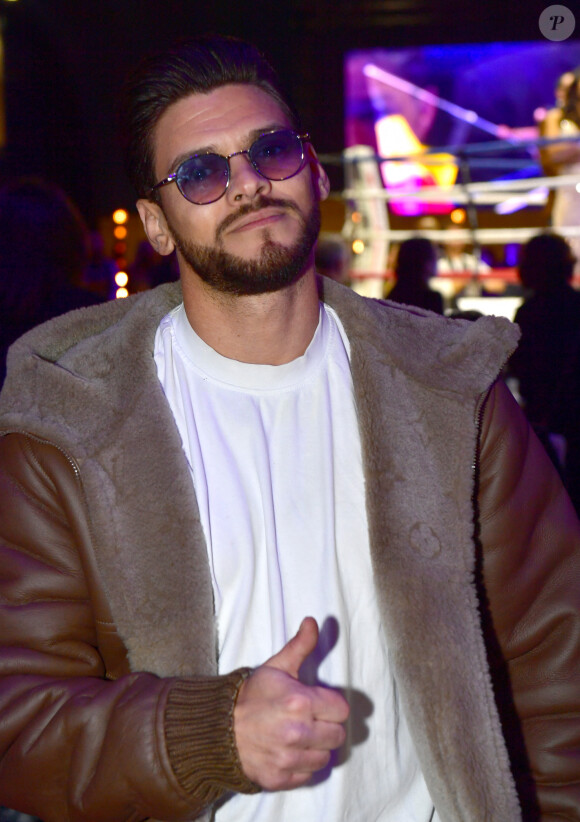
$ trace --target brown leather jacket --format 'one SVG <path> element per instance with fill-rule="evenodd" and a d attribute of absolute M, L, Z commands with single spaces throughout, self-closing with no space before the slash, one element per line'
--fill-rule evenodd
<path fill-rule="evenodd" d="M 163 476 L 161 495 L 157 474 L 181 446 L 156 386 L 149 354 L 147 393 L 124 367 L 124 389 L 114 408 L 129 407 L 140 428 L 137 438 L 98 404 L 95 391 L 104 373 L 90 358 L 111 327 L 139 317 L 129 336 L 150 328 L 141 345 L 147 350 L 159 319 L 179 297 L 169 289 L 128 306 L 91 310 L 81 318 L 99 344 L 71 360 L 70 351 L 80 346 L 77 326 L 64 341 L 65 318 L 50 326 L 46 343 L 36 335 L 23 354 L 51 395 L 43 406 L 33 406 L 22 381 L 15 379 L 4 394 L 0 456 L 0 792 L 2 803 L 54 820 L 194 819 L 226 790 L 254 790 L 239 768 L 231 726 L 234 698 L 244 672 L 217 677 L 211 594 L 203 564 L 204 546 L 189 498 L 193 496 L 185 464 Z M 442 820 L 580 820 L 580 526 L 556 474 L 504 385 L 485 390 L 497 362 L 473 384 L 464 335 L 477 335 L 467 347 L 481 360 L 481 330 L 392 308 L 367 304 L 330 286 L 329 296 L 349 333 L 367 479 L 371 540 L 379 594 L 385 591 L 384 616 L 405 706 L 425 776 Z M 60 420 L 70 413 L 49 380 L 57 364 L 69 403 L 92 398 L 91 419 L 101 415 L 107 441 L 83 419 L 84 446 Z M 414 356 L 394 362 L 405 341 L 424 347 L 423 331 L 437 351 L 438 373 L 428 362 L 423 373 L 440 384 L 421 386 Z M 444 371 L 458 372 L 466 355 L 465 388 L 452 388 Z M 429 439 L 433 429 L 448 426 L 445 449 Z M 485 332 L 489 349 L 504 331 L 493 323 Z M 420 503 L 400 490 L 408 473 Z M 377 371 L 384 377 L 391 400 L 386 409 Z M 394 433 L 395 447 L 383 446 L 384 430 Z M 421 490 L 423 481 L 436 500 L 433 508 Z M 399 403 L 407 409 L 407 419 L 389 411 Z M 383 350 L 397 328 L 393 352 Z M 398 526 L 407 509 L 410 527 Z M 470 450 L 476 470 L 464 463 Z M 137 355 L 130 368 L 140 372 Z M 427 417 L 417 410 L 428 402 Z M 406 455 L 395 465 L 393 454 Z"/>

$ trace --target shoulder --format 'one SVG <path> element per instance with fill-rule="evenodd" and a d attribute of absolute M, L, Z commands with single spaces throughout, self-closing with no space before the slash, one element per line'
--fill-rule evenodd
<path fill-rule="evenodd" d="M 323 298 L 335 309 L 343 324 L 353 352 L 353 363 L 357 358 L 399 369 L 415 380 L 434 389 L 445 389 L 454 384 L 464 384 L 467 390 L 484 391 L 495 378 L 517 344 L 520 332 L 516 325 L 503 318 L 485 316 L 474 322 L 448 318 L 420 308 L 414 308 L 385 300 L 374 300 L 358 296 L 348 289 L 332 283 L 330 288 L 324 285 Z"/>
<path fill-rule="evenodd" d="M 81 345 L 86 346 L 92 342 L 101 347 L 104 335 L 122 335 L 124 331 L 136 322 L 145 325 L 159 319 L 181 300 L 181 291 L 178 284 L 171 284 L 121 300 L 114 300 L 85 307 L 78 307 L 35 327 L 18 340 L 14 348 L 16 355 L 20 357 L 35 355 L 55 362 Z"/>
<path fill-rule="evenodd" d="M 161 319 L 182 300 L 179 284 L 170 284 L 121 300 L 116 300 L 72 310 L 31 329 L 13 344 L 9 352 L 7 386 L 40 361 L 76 371 L 88 378 L 92 377 L 110 357 L 133 340 L 147 338 L 154 334 Z M 131 355 L 131 351 L 125 347 L 124 356 Z"/>
<path fill-rule="evenodd" d="M 60 442 L 66 438 L 67 426 L 86 427 L 87 432 L 99 425 L 99 418 L 103 419 L 102 428 L 118 414 L 124 414 L 127 408 L 149 385 L 149 391 L 156 375 L 153 357 L 154 337 L 161 319 L 181 300 L 181 290 L 172 283 L 137 296 L 71 312 L 56 318 L 32 330 L 16 341 L 9 350 L 7 375 L 0 396 L 0 427 L 4 430 L 32 430 L 40 436 Z"/>
<path fill-rule="evenodd" d="M 55 444 L 23 432 L 8 432 L 0 435 L 0 476 L 4 479 L 10 477 L 13 484 L 21 490 L 27 487 L 34 487 L 37 496 L 40 487 L 54 487 L 53 479 L 57 474 L 62 477 L 66 476 L 76 482 L 76 467 L 69 457 Z"/>
<path fill-rule="evenodd" d="M 547 112 L 545 118 L 540 122 L 539 129 L 541 136 L 548 137 L 558 136 L 562 119 L 562 113 L 560 108 L 552 108 Z"/>

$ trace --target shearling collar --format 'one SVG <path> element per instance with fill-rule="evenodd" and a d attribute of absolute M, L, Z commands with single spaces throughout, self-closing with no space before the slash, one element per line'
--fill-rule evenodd
<path fill-rule="evenodd" d="M 40 393 L 46 411 L 53 404 L 55 413 L 51 420 L 56 429 L 70 418 L 70 425 L 77 419 L 82 431 L 89 420 L 77 409 L 67 415 L 49 387 L 54 384 L 57 393 L 68 377 L 94 383 L 97 394 L 99 385 L 107 385 L 107 396 L 100 397 L 100 406 L 116 414 L 115 403 L 121 396 L 121 410 L 130 391 L 139 390 L 143 379 L 153 376 L 152 350 L 154 336 L 161 318 L 182 300 L 180 284 L 171 284 L 130 298 L 71 312 L 34 329 L 12 346 L 8 361 L 10 374 L 0 402 L 0 409 L 29 412 Z M 321 297 L 338 311 L 354 350 L 365 356 L 374 351 L 380 359 L 433 390 L 483 391 L 496 374 L 509 349 L 514 348 L 516 337 L 515 326 L 504 320 L 485 316 L 475 323 L 445 319 L 427 312 L 387 302 L 365 299 L 325 278 L 319 281 Z M 111 386 L 119 390 L 109 393 Z"/>

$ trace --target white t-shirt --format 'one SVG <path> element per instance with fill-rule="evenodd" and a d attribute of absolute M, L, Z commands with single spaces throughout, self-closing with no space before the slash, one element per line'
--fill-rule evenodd
<path fill-rule="evenodd" d="M 219 669 L 223 674 L 242 665 L 258 666 L 283 647 L 295 633 L 305 615 L 315 616 L 321 629 L 320 643 L 301 671 L 301 679 L 342 689 L 351 706 L 347 744 L 333 756 L 332 765 L 298 790 L 229 797 L 216 811 L 217 822 L 429 822 L 436 819 L 399 703 L 374 591 L 368 536 L 361 451 L 346 335 L 333 309 L 321 305 L 319 326 L 304 356 L 280 366 L 246 364 L 223 357 L 203 342 L 190 326 L 182 305 L 162 319 L 155 341 L 155 356 L 159 377 L 179 428 L 198 500 L 213 582 L 219 641 Z"/>

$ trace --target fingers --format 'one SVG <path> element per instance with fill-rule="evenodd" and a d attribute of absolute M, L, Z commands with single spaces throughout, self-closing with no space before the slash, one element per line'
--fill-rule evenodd
<path fill-rule="evenodd" d="M 287 789 L 305 783 L 313 773 L 327 764 L 331 751 L 342 745 L 345 739 L 345 731 L 342 724 L 348 717 L 349 706 L 340 693 L 323 687 L 304 685 L 282 670 L 272 667 L 267 663 L 242 684 L 234 712 L 234 730 L 238 752 L 244 773 L 253 781 L 270 790 Z"/>
<path fill-rule="evenodd" d="M 267 752 L 268 769 L 261 771 L 262 786 L 269 790 L 287 790 L 307 783 L 314 773 L 324 768 L 330 760 L 331 751 L 343 744 L 345 737 L 344 727 L 328 723 L 328 727 L 322 727 L 327 723 L 316 723 L 317 727 L 313 729 L 305 729 L 291 725 L 286 728 L 284 743 L 280 739 L 280 744 Z M 314 741 L 323 747 L 303 747 L 307 740 Z"/>
<path fill-rule="evenodd" d="M 248 727 L 234 719 L 234 726 L 239 755 L 243 770 L 250 779 L 268 790 L 279 790 L 290 789 L 306 783 L 315 772 L 325 767 L 330 759 L 331 751 L 341 746 L 345 742 L 346 733 L 342 724 L 313 719 L 297 710 L 298 700 L 294 700 L 293 708 L 288 714 L 277 716 L 275 721 L 271 716 L 260 721 L 259 717 L 253 717 L 250 737 L 246 736 Z"/>
<path fill-rule="evenodd" d="M 327 722 L 343 724 L 348 718 L 350 709 L 348 703 L 341 693 L 331 689 L 319 686 L 303 686 L 307 689 L 310 702 L 310 711 L 314 719 Z"/>
<path fill-rule="evenodd" d="M 339 692 L 320 686 L 306 686 L 298 680 L 299 668 L 318 643 L 318 625 L 312 617 L 307 617 L 302 623 L 296 635 L 275 655 L 253 673 L 241 686 L 234 711 L 234 731 L 240 762 L 245 773 L 250 779 L 268 790 L 290 789 L 306 783 L 314 773 L 328 763 L 331 751 L 343 745 L 346 735 L 343 725 L 349 714 L 349 705 Z"/>
<path fill-rule="evenodd" d="M 311 617 L 306 617 L 302 622 L 298 631 L 294 637 L 275 655 L 268 660 L 266 665 L 284 671 L 291 676 L 296 679 L 301 666 L 306 659 L 315 648 L 318 641 L 318 626 L 316 620 Z"/>

